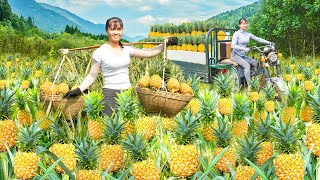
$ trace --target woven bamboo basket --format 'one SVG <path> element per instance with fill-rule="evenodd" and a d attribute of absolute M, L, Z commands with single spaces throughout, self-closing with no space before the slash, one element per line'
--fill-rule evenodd
<path fill-rule="evenodd" d="M 171 117 L 177 115 L 189 102 L 193 97 L 193 95 L 188 95 L 169 92 L 163 91 L 156 91 L 146 88 L 141 88 L 137 87 L 136 90 L 141 103 L 145 109 L 146 113 L 147 112 L 161 113 Z"/>
<path fill-rule="evenodd" d="M 82 97 L 83 96 L 79 96 L 67 99 L 62 97 L 64 95 L 49 95 L 41 94 L 41 101 L 43 101 L 46 108 L 48 107 L 51 101 L 52 101 L 52 109 L 55 111 L 59 109 L 61 109 L 62 113 L 68 120 L 72 120 L 72 118 L 76 117 L 79 112 L 84 108 L 84 101 Z"/>

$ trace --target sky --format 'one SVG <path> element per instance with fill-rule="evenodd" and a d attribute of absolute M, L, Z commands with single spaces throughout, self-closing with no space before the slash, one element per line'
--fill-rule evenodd
<path fill-rule="evenodd" d="M 35 0 L 38 2 L 45 3 L 65 9 L 77 15 L 82 18 L 98 24 L 104 24 L 107 19 L 114 16 L 120 17 L 123 21 L 124 25 L 124 33 L 132 37 L 139 35 L 147 36 L 150 29 L 150 25 L 157 24 L 172 23 L 178 25 L 184 22 L 199 20 L 205 20 L 213 16 L 226 11 L 236 9 L 242 6 L 251 4 L 258 0 Z"/>

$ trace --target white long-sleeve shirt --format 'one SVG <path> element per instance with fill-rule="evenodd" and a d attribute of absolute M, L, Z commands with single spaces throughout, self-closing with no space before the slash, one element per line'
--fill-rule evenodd
<path fill-rule="evenodd" d="M 246 52 L 245 51 L 250 40 L 251 39 L 264 44 L 269 44 L 270 42 L 261 38 L 257 37 L 250 33 L 241 29 L 237 31 L 233 34 L 231 46 L 234 52 L 240 56 L 245 56 Z"/>

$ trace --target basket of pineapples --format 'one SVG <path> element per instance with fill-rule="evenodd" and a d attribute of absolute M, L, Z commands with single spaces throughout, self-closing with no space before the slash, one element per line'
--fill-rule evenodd
<path fill-rule="evenodd" d="M 82 96 L 73 97 L 68 99 L 64 98 L 63 97 L 64 94 L 69 91 L 69 87 L 67 83 L 54 84 L 54 86 L 52 82 L 44 82 L 40 87 L 41 94 L 40 99 L 44 102 L 44 106 L 47 107 L 51 105 L 52 110 L 56 111 L 60 109 L 62 113 L 66 118 L 70 120 L 76 116 L 84 107 L 84 102 Z M 53 86 L 52 90 L 51 91 L 52 84 Z"/>

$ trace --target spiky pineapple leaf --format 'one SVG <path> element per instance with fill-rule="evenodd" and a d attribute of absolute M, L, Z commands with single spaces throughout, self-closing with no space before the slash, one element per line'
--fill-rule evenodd
<path fill-rule="evenodd" d="M 84 138 L 86 139 L 77 139 L 74 144 L 76 149 L 75 148 L 75 152 L 77 156 L 77 166 L 82 170 L 93 170 L 97 168 L 97 161 L 99 156 L 99 152 L 97 142 L 94 141 L 88 138 Z"/>
<path fill-rule="evenodd" d="M 141 134 L 136 133 L 133 135 L 132 135 L 128 133 L 127 135 L 127 139 L 121 141 L 122 147 L 126 150 L 127 150 L 130 155 L 133 159 L 135 161 L 142 161 L 146 159 L 147 157 L 147 152 L 146 154 L 147 149 L 147 145 L 143 138 L 143 135 Z"/>
<path fill-rule="evenodd" d="M 15 101 L 15 97 L 14 96 L 16 92 L 17 91 L 12 91 L 6 88 L 5 88 L 0 91 L 0 120 L 5 120 L 3 119 L 9 118 L 10 114 L 12 114 L 12 106 Z"/>
<path fill-rule="evenodd" d="M 198 120 L 201 117 L 192 115 L 191 109 L 186 112 L 181 112 L 180 116 L 177 116 L 176 121 L 176 127 L 174 131 L 174 135 L 176 139 L 177 144 L 185 145 L 187 144 L 191 144 L 195 139 L 197 134 L 196 133 L 196 129 L 200 126 Z"/>
<path fill-rule="evenodd" d="M 103 138 L 105 143 L 106 142 L 108 144 L 119 144 L 121 138 L 121 134 L 124 129 L 124 124 L 126 123 L 125 121 L 121 122 L 120 122 L 118 114 L 117 116 L 116 114 L 114 118 L 110 118 L 109 116 L 105 116 L 104 122 L 106 126 L 105 128 Z"/>

